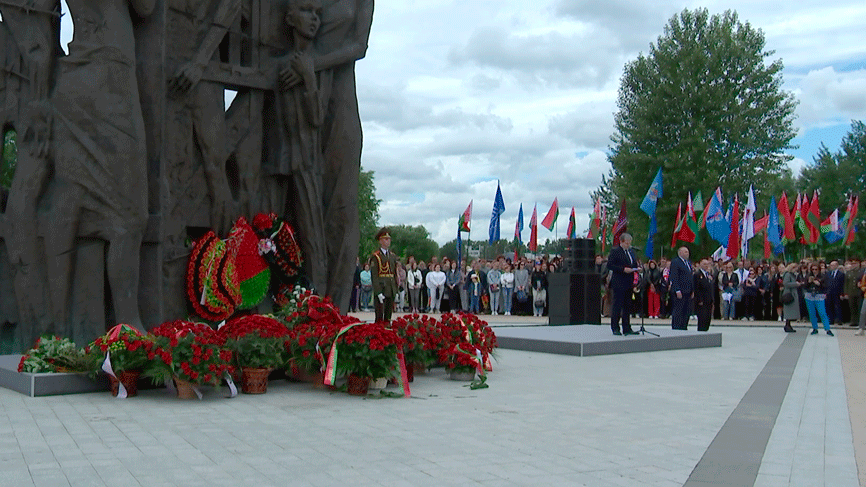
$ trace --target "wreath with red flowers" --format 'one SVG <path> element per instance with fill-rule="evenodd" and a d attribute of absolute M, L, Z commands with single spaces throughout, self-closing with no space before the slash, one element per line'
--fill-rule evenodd
<path fill-rule="evenodd" d="M 253 225 L 259 237 L 271 242 L 274 246 L 268 245 L 263 247 L 271 250 L 263 254 L 263 257 L 271 263 L 273 268 L 279 272 L 284 281 L 293 282 L 303 273 L 303 260 L 301 250 L 296 237 L 294 229 L 286 222 L 273 213 L 267 214 L 260 214 L 253 218 Z"/>
<path fill-rule="evenodd" d="M 188 267 L 187 278 L 187 295 L 197 315 L 207 320 L 216 322 L 225 319 L 233 314 L 241 299 L 239 283 L 235 267 L 235 261 L 237 250 L 237 239 L 233 239 L 234 233 L 226 240 L 220 240 L 213 231 L 209 231 L 194 244 Z"/>

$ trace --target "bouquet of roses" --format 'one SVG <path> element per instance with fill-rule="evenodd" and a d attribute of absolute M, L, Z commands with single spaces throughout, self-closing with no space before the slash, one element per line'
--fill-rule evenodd
<path fill-rule="evenodd" d="M 443 345 L 439 351 L 439 360 L 445 364 L 448 369 L 459 367 L 466 371 L 467 362 L 475 360 L 486 370 L 492 370 L 490 358 L 497 346 L 496 336 L 487 323 L 473 314 L 461 313 L 456 315 L 447 313 L 441 317 L 440 325 L 443 335 Z M 465 357 L 467 353 L 474 359 L 469 359 Z"/>
<path fill-rule="evenodd" d="M 405 341 L 395 332 L 380 323 L 358 323 L 339 334 L 334 345 L 337 349 L 336 371 L 367 378 L 391 378 L 398 367 L 397 353 L 402 350 Z"/>
<path fill-rule="evenodd" d="M 119 324 L 102 336 L 97 338 L 85 349 L 89 352 L 93 352 L 94 363 L 93 367 L 97 373 L 102 370 L 103 362 L 109 357 L 112 370 L 116 372 L 130 371 L 143 368 L 148 361 L 153 343 L 150 337 L 144 335 L 138 330 L 126 324 Z"/>
<path fill-rule="evenodd" d="M 223 326 L 217 332 L 225 342 L 225 347 L 233 352 L 235 365 L 239 367 L 264 368 L 272 369 L 285 366 L 288 359 L 287 349 L 289 338 L 289 331 L 283 323 L 271 317 L 260 315 L 247 315 L 233 319 Z"/>
<path fill-rule="evenodd" d="M 437 321 L 427 315 L 411 314 L 392 320 L 390 327 L 405 341 L 404 350 L 406 364 L 420 364 L 426 366 L 432 365 L 437 360 L 437 352 L 442 340 L 442 335 Z"/>
<path fill-rule="evenodd" d="M 18 372 L 35 373 L 60 372 L 93 372 L 91 366 L 92 356 L 87 350 L 79 349 L 70 339 L 47 335 L 39 338 L 32 349 L 22 356 L 18 368 Z"/>
<path fill-rule="evenodd" d="M 151 377 L 155 383 L 161 383 L 173 377 L 195 384 L 206 384 L 219 385 L 225 372 L 231 372 L 232 352 L 223 348 L 224 344 L 223 337 L 206 324 L 188 321 L 179 320 L 164 323 L 152 330 L 153 346 L 148 357 L 152 359 L 144 374 Z"/>

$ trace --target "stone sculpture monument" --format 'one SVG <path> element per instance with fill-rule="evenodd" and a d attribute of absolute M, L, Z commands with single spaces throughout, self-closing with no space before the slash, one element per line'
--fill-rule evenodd
<path fill-rule="evenodd" d="M 17 132 L 19 162 L 0 217 L 0 322 L 14 323 L 18 347 L 27 348 L 40 333 L 55 333 L 85 343 L 119 321 L 145 328 L 189 314 L 184 288 L 190 242 L 212 228 L 224 239 L 234 219 L 272 211 L 285 217 L 299 232 L 308 277 L 320 294 L 330 295 L 343 310 L 347 310 L 358 240 L 357 192 L 362 139 L 353 64 L 365 55 L 372 22 L 374 0 L 67 0 L 75 31 L 66 55 L 59 46 L 60 0 L 0 0 L 0 128 Z M 238 92 L 227 111 L 223 94 L 227 88 Z"/>

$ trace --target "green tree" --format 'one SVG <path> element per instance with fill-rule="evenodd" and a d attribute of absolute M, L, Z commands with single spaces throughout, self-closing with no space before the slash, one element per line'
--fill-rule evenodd
<path fill-rule="evenodd" d="M 430 238 L 430 234 L 424 226 L 395 225 L 389 227 L 392 239 L 391 248 L 403 261 L 411 255 L 416 257 L 416 261 L 424 260 L 425 262 L 429 261 L 430 257 L 439 256 L 439 247 L 437 243 Z"/>
<path fill-rule="evenodd" d="M 840 219 L 845 213 L 849 195 L 860 194 L 860 201 L 857 220 L 858 232 L 854 242 L 849 250 L 849 255 L 864 255 L 866 248 L 866 203 L 863 199 L 863 191 L 866 186 L 866 124 L 862 121 L 852 121 L 851 129 L 842 140 L 840 150 L 832 154 L 823 143 L 812 163 L 803 169 L 797 181 L 797 189 L 810 195 L 816 190 L 820 191 L 821 219 L 838 207 Z M 841 256 L 845 253 L 840 244 L 835 246 L 825 246 L 827 255 Z"/>
<path fill-rule="evenodd" d="M 658 232 L 655 238 L 657 256 L 660 249 L 670 256 L 669 244 L 678 201 L 686 201 L 688 191 L 709 195 L 720 185 L 727 196 L 736 191 L 742 197 L 752 183 L 758 193 L 779 178 L 790 156 L 784 154 L 795 134 L 793 123 L 796 101 L 792 94 L 782 90 L 782 60 L 764 63 L 774 53 L 766 51 L 763 32 L 740 22 L 735 12 L 710 16 L 706 9 L 686 10 L 670 19 L 657 43 L 650 45 L 650 52 L 627 64 L 622 78 L 609 158 L 614 172 L 606 182 L 610 192 L 628 201 L 629 229 L 638 243 L 645 242 L 649 218 L 638 208 L 659 166 L 664 170 L 664 195 L 657 207 Z M 698 252 L 706 254 L 717 245 L 703 237 Z"/>
<path fill-rule="evenodd" d="M 375 197 L 374 171 L 364 171 L 362 166 L 359 177 L 358 213 L 360 230 L 359 255 L 362 261 L 375 250 L 377 244 L 374 240 L 375 236 L 378 231 L 379 212 L 378 211 L 381 200 Z"/>

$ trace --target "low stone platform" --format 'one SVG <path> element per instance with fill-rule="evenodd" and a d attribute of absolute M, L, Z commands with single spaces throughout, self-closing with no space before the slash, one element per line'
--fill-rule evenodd
<path fill-rule="evenodd" d="M 73 394 L 108 390 L 108 380 L 106 375 L 100 375 L 94 380 L 83 374 L 71 373 L 19 373 L 17 369 L 22 355 L 0 355 L 0 386 L 33 397 L 66 394 Z"/>
<path fill-rule="evenodd" d="M 589 356 L 684 349 L 718 347 L 722 347 L 722 334 L 715 332 L 701 332 L 690 330 L 683 331 L 662 327 L 647 328 L 647 334 L 626 336 L 613 336 L 609 325 L 566 325 L 560 326 L 493 327 L 500 348 L 578 356 Z M 649 331 L 661 336 L 652 336 Z M 636 331 L 640 325 L 633 326 Z"/>

